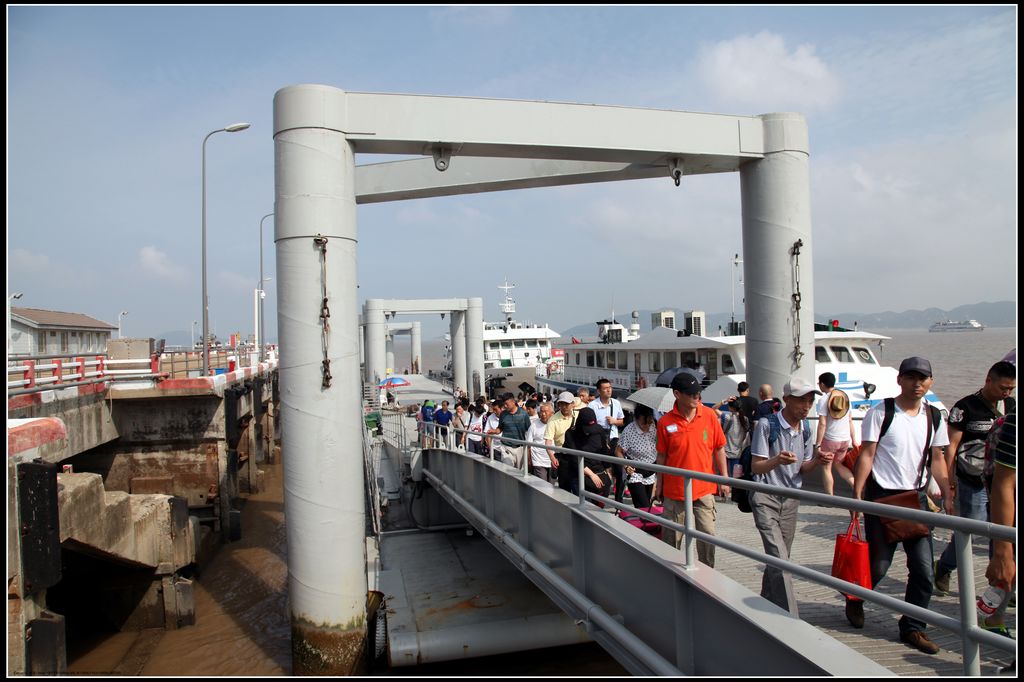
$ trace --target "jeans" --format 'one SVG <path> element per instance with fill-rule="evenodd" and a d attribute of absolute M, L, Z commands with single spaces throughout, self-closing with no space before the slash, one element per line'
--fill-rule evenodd
<path fill-rule="evenodd" d="M 960 517 L 982 521 L 989 521 L 989 505 L 988 494 L 982 482 L 976 483 L 957 474 L 957 493 L 958 513 Z M 938 562 L 938 571 L 942 573 L 950 573 L 956 569 L 955 541 L 951 538 Z"/>
<path fill-rule="evenodd" d="M 927 609 L 933 592 L 933 559 L 932 538 L 930 534 L 921 538 L 902 542 L 903 548 L 907 556 L 907 563 L 909 574 L 904 600 L 908 603 Z M 886 543 L 883 524 L 877 516 L 864 514 L 866 540 L 868 544 L 872 586 L 873 590 L 887 572 L 899 543 Z M 863 498 L 868 501 L 904 491 L 882 489 L 871 476 L 867 483 Z M 903 615 L 898 623 L 901 634 L 925 630 L 926 622 Z"/>

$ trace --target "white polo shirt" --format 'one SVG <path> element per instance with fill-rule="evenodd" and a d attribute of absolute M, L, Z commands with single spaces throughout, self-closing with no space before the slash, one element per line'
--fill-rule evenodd
<path fill-rule="evenodd" d="M 909 490 L 921 488 L 927 476 L 918 477 L 927 437 L 927 421 L 926 408 L 923 402 L 917 415 L 911 417 L 896 404 L 893 420 L 884 437 L 879 441 L 879 435 L 885 412 L 883 400 L 869 410 L 862 423 L 862 443 L 878 442 L 871 474 L 882 488 L 890 490 Z M 941 447 L 950 444 L 945 421 L 940 416 L 938 425 L 930 443 L 931 447 Z"/>

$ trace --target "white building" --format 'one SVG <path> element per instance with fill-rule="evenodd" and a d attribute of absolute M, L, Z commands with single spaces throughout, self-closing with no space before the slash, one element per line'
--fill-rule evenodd
<path fill-rule="evenodd" d="M 83 314 L 18 307 L 11 307 L 9 351 L 9 355 L 44 355 L 90 353 L 105 353 L 112 333 L 118 327 Z"/>

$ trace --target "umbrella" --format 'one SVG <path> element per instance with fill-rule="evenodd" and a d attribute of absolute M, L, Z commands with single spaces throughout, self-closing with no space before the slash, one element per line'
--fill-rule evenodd
<path fill-rule="evenodd" d="M 681 373 L 688 373 L 694 376 L 698 381 L 702 383 L 706 375 L 703 371 L 692 369 L 685 367 L 674 367 L 666 370 L 659 375 L 654 384 L 659 387 L 669 387 L 674 377 Z"/>
<path fill-rule="evenodd" d="M 645 405 L 658 412 L 667 412 L 672 411 L 675 401 L 672 389 L 664 387 L 650 387 L 641 389 L 627 396 L 627 400 L 631 401 L 635 404 Z"/>
<path fill-rule="evenodd" d="M 403 377 L 397 376 L 392 376 L 377 384 L 381 388 L 391 388 L 411 386 L 411 383 Z"/>

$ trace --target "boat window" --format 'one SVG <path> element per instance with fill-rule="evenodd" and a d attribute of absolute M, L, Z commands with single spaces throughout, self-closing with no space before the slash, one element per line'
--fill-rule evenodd
<path fill-rule="evenodd" d="M 685 366 L 689 367 L 691 363 L 696 363 L 696 354 L 693 352 L 681 352 L 680 357 L 680 364 L 677 366 Z"/>
<path fill-rule="evenodd" d="M 537 344 L 536 340 L 532 339 L 527 339 L 526 342 L 526 346 L 530 348 L 536 348 Z"/>
<path fill-rule="evenodd" d="M 827 363 L 832 361 L 826 350 L 824 346 L 815 346 L 815 358 L 816 362 Z"/>
<path fill-rule="evenodd" d="M 594 351 L 590 351 L 586 351 L 587 367 L 594 367 L 595 365 Z"/>
<path fill-rule="evenodd" d="M 722 374 L 731 374 L 736 373 L 736 369 L 730 354 L 726 353 L 723 353 L 721 358 Z"/>
<path fill-rule="evenodd" d="M 501 348 L 505 349 L 509 349 L 513 347 L 511 341 L 502 341 L 501 344 Z"/>
<path fill-rule="evenodd" d="M 837 362 L 842 363 L 850 363 L 854 362 L 852 354 L 848 348 L 840 346 L 831 346 L 830 349 L 836 358 Z"/>
<path fill-rule="evenodd" d="M 660 352 L 649 352 L 649 370 L 653 372 L 661 372 L 661 356 Z"/>
<path fill-rule="evenodd" d="M 489 344 L 489 348 L 495 350 L 499 348 L 499 343 L 497 342 L 490 342 Z"/>
<path fill-rule="evenodd" d="M 575 355 L 575 365 L 578 366 L 580 365 L 580 353 L 577 352 Z"/>
<path fill-rule="evenodd" d="M 859 360 L 864 363 L 869 364 L 877 364 L 874 359 L 870 352 L 867 348 L 861 347 L 854 347 L 853 350 Z"/>
<path fill-rule="evenodd" d="M 539 347 L 547 347 L 548 343 L 546 339 L 542 339 L 537 342 Z"/>
<path fill-rule="evenodd" d="M 678 363 L 678 357 L 677 352 L 673 351 L 668 351 L 664 353 L 664 365 L 666 369 L 675 367 L 679 366 Z"/>
<path fill-rule="evenodd" d="M 516 339 L 518 340 L 514 340 L 514 346 L 517 348 L 521 348 L 525 347 L 525 341 L 521 339 Z"/>
<path fill-rule="evenodd" d="M 596 351 L 596 365 L 594 366 L 601 368 L 605 367 L 604 360 L 605 351 Z"/>
<path fill-rule="evenodd" d="M 628 368 L 628 355 L 626 351 L 617 351 L 618 361 L 617 365 L 618 369 L 622 369 L 624 370 Z"/>

